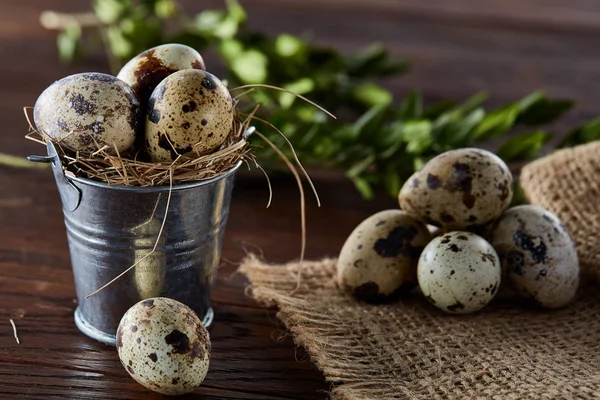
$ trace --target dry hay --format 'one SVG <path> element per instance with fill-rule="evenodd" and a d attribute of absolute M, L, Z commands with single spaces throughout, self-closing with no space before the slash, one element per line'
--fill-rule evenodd
<path fill-rule="evenodd" d="M 139 157 L 140 151 L 133 154 L 122 154 L 108 146 L 99 147 L 94 153 L 74 152 L 62 146 L 60 142 L 51 138 L 42 131 L 37 130 L 33 125 L 27 113 L 28 106 L 24 111 L 30 124 L 30 131 L 26 137 L 44 145 L 50 141 L 54 144 L 66 174 L 70 176 L 89 179 L 113 185 L 146 187 L 151 186 L 174 185 L 215 178 L 232 169 L 241 161 L 249 162 L 253 158 L 250 152 L 246 132 L 251 132 L 249 124 L 252 118 L 248 117 L 244 122 L 236 115 L 230 133 L 224 143 L 212 153 L 194 158 L 179 155 L 172 163 L 143 161 Z"/>

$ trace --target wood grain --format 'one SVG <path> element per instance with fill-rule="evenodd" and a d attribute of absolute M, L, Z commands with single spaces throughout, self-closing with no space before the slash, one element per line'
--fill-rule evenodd
<path fill-rule="evenodd" d="M 569 96 L 581 102 L 559 129 L 596 115 L 600 89 L 594 83 L 600 80 L 600 59 L 597 54 L 599 3 L 589 0 L 476 1 L 358 0 L 245 0 L 252 27 L 274 34 L 284 31 L 306 35 L 318 43 L 351 52 L 377 40 L 411 61 L 414 70 L 406 77 L 387 83 L 398 97 L 415 88 L 422 90 L 428 102 L 443 99 L 460 100 L 484 88 L 491 93 L 493 105 L 512 100 L 540 88 L 555 96 Z M 73 322 L 75 299 L 68 249 L 58 195 L 50 172 L 17 170 L 0 167 L 0 356 L 0 398 L 39 399 L 68 398 L 161 399 L 135 383 L 121 367 L 114 349 L 95 342 L 78 332 Z M 297 189 L 291 179 L 277 177 L 273 182 L 275 194 L 273 206 L 265 209 L 268 193 L 265 181 L 243 173 L 237 181 L 223 248 L 223 260 L 213 292 L 217 322 L 211 332 L 213 340 L 213 359 L 205 385 L 187 398 L 218 399 L 324 399 L 329 386 L 277 320 L 274 310 L 263 310 L 243 293 L 247 282 L 236 272 L 236 264 L 249 252 L 258 252 L 273 263 L 298 258 L 300 247 L 300 219 Z M 42 147 L 22 139 L 27 130 L 21 107 L 33 104 L 41 91 L 53 81 L 74 72 L 108 70 L 101 51 L 95 52 L 80 65 L 62 65 L 57 59 L 54 33 L 44 31 L 37 22 L 41 10 L 82 11 L 88 8 L 87 1 L 5 0 L 0 3 L 0 151 L 23 155 L 44 153 Z M 308 208 L 308 259 L 335 255 L 356 223 L 375 211 L 396 206 L 395 201 L 382 195 L 377 202 L 363 202 L 345 180 L 320 178 L 316 182 L 324 207 L 318 208 L 311 201 Z M 223 5 L 221 0 L 200 2 L 182 1 L 190 12 Z M 17 346 L 8 318 L 14 318 L 22 344 Z"/>

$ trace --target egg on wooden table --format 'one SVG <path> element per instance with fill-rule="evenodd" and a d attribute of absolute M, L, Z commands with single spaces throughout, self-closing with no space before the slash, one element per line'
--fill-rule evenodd
<path fill-rule="evenodd" d="M 133 90 L 125 83 L 113 76 L 100 73 L 81 73 L 65 77 L 55 82 L 42 92 L 36 102 L 34 109 L 34 120 L 38 130 L 44 135 L 59 143 L 63 147 L 76 151 L 93 152 L 104 146 L 110 146 L 109 152 L 123 152 L 131 147 L 140 131 L 141 123 L 140 104 Z"/>
<path fill-rule="evenodd" d="M 132 378 L 145 387 L 158 393 L 173 395 L 189 393 L 202 384 L 208 371 L 211 346 L 209 335 L 196 314 L 188 306 L 169 298 L 157 297 L 140 301 L 129 309 L 122 318 L 117 330 L 117 350 L 121 362 Z"/>
<path fill-rule="evenodd" d="M 417 271 L 419 285 L 421 290 L 431 304 L 446 312 L 457 314 L 463 314 L 475 312 L 483 308 L 494 298 L 498 291 L 501 279 L 501 271 L 500 260 L 493 247 L 484 239 L 470 232 L 453 231 L 434 238 L 424 249 L 419 260 Z"/>
<path fill-rule="evenodd" d="M 579 275 L 580 271 L 577 253 L 573 242 L 565 226 L 556 215 L 540 207 L 531 205 L 522 205 L 507 210 L 498 221 L 492 233 L 492 243 L 501 258 L 504 271 L 513 288 L 521 298 L 532 302 L 537 305 L 548 308 L 559 308 L 565 306 L 574 299 L 579 285 Z"/>
<path fill-rule="evenodd" d="M 421 252 L 431 238 L 430 234 L 426 226 L 400 210 L 387 210 L 375 214 L 365 220 L 357 226 L 347 239 L 340 253 L 337 263 L 337 279 L 338 285 L 358 298 L 369 302 L 380 302 L 392 299 L 413 289 L 417 285 L 416 274 L 417 263 Z"/>
<path fill-rule="evenodd" d="M 205 64 L 201 55 L 194 49 L 188 46 L 174 43 L 161 45 L 147 50 L 134 57 L 126 64 L 122 68 L 118 74 L 117 77 L 131 86 L 136 93 L 140 101 L 145 105 L 149 98 L 152 92 L 161 81 L 171 74 L 180 70 L 191 69 L 205 70 Z"/>
<path fill-rule="evenodd" d="M 146 144 L 148 152 L 154 162 L 172 162 L 180 156 L 196 157 L 210 153 L 223 144 L 232 130 L 234 115 L 233 100 L 228 90 L 217 77 L 206 71 L 189 69 L 176 72 L 164 79 L 155 89 L 150 98 L 146 123 Z"/>

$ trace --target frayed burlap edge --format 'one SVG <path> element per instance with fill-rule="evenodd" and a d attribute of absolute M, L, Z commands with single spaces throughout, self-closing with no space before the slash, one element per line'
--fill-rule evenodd
<path fill-rule="evenodd" d="M 521 173 L 520 184 L 530 202 L 543 207 L 557 214 L 567 227 L 576 245 L 583 273 L 600 281 L 600 141 L 568 149 L 561 150 L 525 166 Z"/>
<path fill-rule="evenodd" d="M 593 294 L 594 287 L 582 289 L 576 302 L 565 309 L 550 312 L 530 309 L 500 296 L 481 312 L 464 316 L 448 315 L 429 305 L 418 292 L 399 302 L 387 305 L 369 305 L 355 300 L 337 288 L 335 282 L 335 259 L 325 259 L 320 261 L 271 266 L 250 255 L 240 266 L 240 271 L 248 277 L 252 296 L 264 305 L 278 307 L 278 316 L 292 333 L 296 344 L 304 347 L 313 361 L 332 385 L 331 397 L 337 400 L 406 399 L 585 399 L 600 398 L 600 303 Z M 301 288 L 295 291 L 298 271 L 302 271 Z"/>

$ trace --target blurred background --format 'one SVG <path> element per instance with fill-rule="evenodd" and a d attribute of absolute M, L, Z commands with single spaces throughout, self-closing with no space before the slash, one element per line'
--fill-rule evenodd
<path fill-rule="evenodd" d="M 41 151 L 39 145 L 24 140 L 28 127 L 21 108 L 34 105 L 38 95 L 52 82 L 70 74 L 84 71 L 117 72 L 120 65 L 138 52 L 164 42 L 177 41 L 190 44 L 202 52 L 209 70 L 234 85 L 262 82 L 289 88 L 319 102 L 340 116 L 341 122 L 328 121 L 323 115 L 277 93 L 250 95 L 247 106 L 261 102 L 265 115 L 291 138 L 303 160 L 314 169 L 337 170 L 349 177 L 364 197 L 372 197 L 372 188 L 382 188 L 393 194 L 406 176 L 433 155 L 451 148 L 476 145 L 497 149 L 506 160 L 520 163 L 542 155 L 558 146 L 576 144 L 600 138 L 600 124 L 594 120 L 600 113 L 597 104 L 600 99 L 600 59 L 597 51 L 600 4 L 591 0 L 510 0 L 481 2 L 474 0 L 375 0 L 368 2 L 353 0 L 244 0 L 239 3 L 216 0 L 203 1 L 65 0 L 0 1 L 0 126 L 0 152 L 23 156 Z M 502 149 L 506 141 L 517 133 L 526 135 Z M 260 149 L 267 166 L 273 154 Z M 464 103 L 481 91 L 489 95 L 484 103 L 483 96 Z"/>

